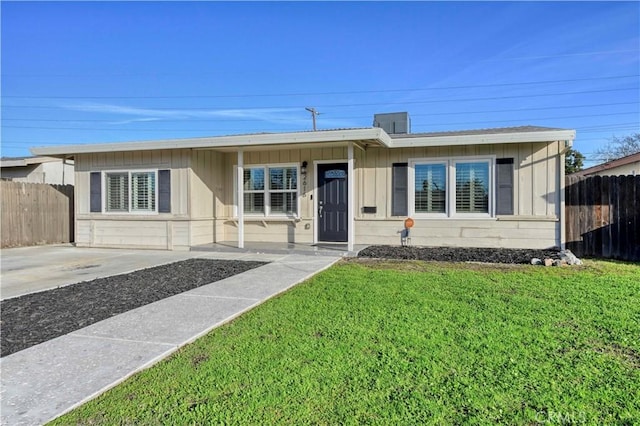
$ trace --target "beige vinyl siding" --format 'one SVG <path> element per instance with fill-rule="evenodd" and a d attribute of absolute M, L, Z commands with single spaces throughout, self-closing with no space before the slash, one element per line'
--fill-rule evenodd
<path fill-rule="evenodd" d="M 170 215 L 176 217 L 186 217 L 189 213 L 189 196 L 188 191 L 182 190 L 188 186 L 185 181 L 189 179 L 189 172 L 191 151 L 186 149 L 169 150 L 142 152 L 136 151 L 87 154 L 81 154 L 76 157 L 76 169 L 75 178 L 77 186 L 77 214 L 94 216 L 101 214 L 89 212 L 89 177 L 91 172 L 119 170 L 133 171 L 137 169 L 143 170 L 154 169 L 171 169 L 171 181 L 172 211 Z"/>
<path fill-rule="evenodd" d="M 391 210 L 391 196 L 392 192 L 391 169 L 393 163 L 405 163 L 416 158 L 444 159 L 471 156 L 494 156 L 498 158 L 514 158 L 514 185 L 515 215 L 530 216 L 557 216 L 559 199 L 557 178 L 558 158 L 558 142 L 548 144 L 543 143 L 501 144 L 497 145 L 391 149 L 379 148 L 369 148 L 365 150 L 356 150 L 356 218 L 380 219 L 389 217 Z M 365 206 L 377 206 L 377 214 L 364 214 L 361 209 Z"/>
<path fill-rule="evenodd" d="M 224 202 L 225 189 L 222 183 L 225 179 L 224 170 L 225 154 L 219 152 L 206 150 L 193 150 L 191 157 L 191 169 L 189 184 L 189 194 L 191 218 L 190 231 L 191 245 L 205 244 L 221 240 L 220 236 L 222 231 L 216 226 L 216 218 L 220 213 L 224 213 L 226 209 Z"/>
<path fill-rule="evenodd" d="M 237 222 L 234 218 L 236 153 L 210 150 L 168 149 L 164 150 L 80 154 L 76 156 L 76 243 L 81 246 L 186 249 L 190 246 L 218 241 L 237 241 Z M 411 234 L 413 245 L 496 247 L 549 247 L 559 244 L 560 180 L 557 175 L 562 164 L 560 143 L 536 142 L 486 145 L 403 148 L 392 149 L 369 146 L 355 147 L 354 191 L 355 244 L 399 244 L 404 217 L 391 217 L 392 187 L 392 163 L 409 163 L 413 159 L 447 159 L 471 156 L 490 158 L 514 158 L 514 216 L 474 219 L 459 218 L 433 219 L 417 219 Z M 348 147 L 343 147 L 249 150 L 244 152 L 244 166 L 309 163 L 305 187 L 300 175 L 299 186 L 300 200 L 299 219 L 245 217 L 245 241 L 270 242 L 312 243 L 316 224 L 314 207 L 315 161 L 346 161 Z M 116 215 L 89 212 L 90 172 L 137 169 L 156 170 L 171 169 L 171 213 L 140 215 Z M 376 207 L 376 213 L 363 214 L 363 207 Z"/>
<path fill-rule="evenodd" d="M 140 247 L 159 248 L 167 248 L 168 239 L 167 241 L 166 222 L 162 221 L 110 220 L 112 221 L 96 221 L 93 236 L 95 245 L 116 246 Z"/>
<path fill-rule="evenodd" d="M 390 217 L 392 192 L 391 172 L 392 164 L 408 162 L 415 158 L 456 158 L 470 156 L 482 156 L 500 158 L 514 158 L 514 216 L 467 220 L 454 218 L 442 219 L 418 219 L 412 233 L 412 244 L 455 246 L 502 247 L 549 247 L 559 244 L 557 236 L 559 205 L 558 179 L 556 175 L 559 162 L 559 143 L 539 143 L 500 144 L 477 146 L 427 147 L 392 149 L 373 147 L 355 148 L 355 232 L 356 244 L 398 244 L 403 218 Z M 301 223 L 262 221 L 245 217 L 245 241 L 312 242 L 314 222 L 313 202 L 311 198 L 315 181 L 314 160 L 346 160 L 346 148 L 286 150 L 244 153 L 244 165 L 261 164 L 298 163 L 308 160 L 307 192 L 300 199 Z M 217 228 L 223 227 L 224 240 L 235 241 L 237 237 L 237 223 L 233 221 L 233 190 L 226 193 L 226 215 L 216 221 Z M 233 174 L 238 154 L 226 154 L 225 188 L 233 188 Z M 376 213 L 368 214 L 362 213 L 365 206 L 376 206 Z"/>
<path fill-rule="evenodd" d="M 190 210 L 192 219 L 207 218 L 212 219 L 216 214 L 216 210 L 217 202 L 220 198 L 224 188 L 220 185 L 223 175 L 221 170 L 223 154 L 213 151 L 193 151 L 191 157 L 191 168 L 189 189 L 191 193 L 190 198 L 191 207 Z"/>
<path fill-rule="evenodd" d="M 76 219 L 75 226 L 75 241 L 76 245 L 81 246 L 91 246 L 92 236 L 92 224 L 90 220 L 80 220 Z M 78 188 L 75 188 L 77 194 Z"/>
<path fill-rule="evenodd" d="M 244 229 L 245 241 L 258 242 L 268 242 L 287 243 L 310 244 L 313 242 L 313 221 L 309 219 L 299 221 L 291 220 L 266 220 L 262 221 L 251 219 L 245 221 Z M 227 235 L 226 241 L 237 241 L 237 222 L 232 220 L 228 220 L 224 222 Z"/>
<path fill-rule="evenodd" d="M 188 249 L 191 241 L 189 219 L 189 198 L 191 150 L 185 149 L 169 150 L 118 152 L 83 154 L 76 155 L 76 242 L 77 246 L 170 249 Z M 113 214 L 93 213 L 89 212 L 89 202 L 90 190 L 89 185 L 90 173 L 117 170 L 133 171 L 138 170 L 162 170 L 171 169 L 171 213 L 135 214 Z"/>
<path fill-rule="evenodd" d="M 213 219 L 198 219 L 189 221 L 189 227 L 190 245 L 194 245 L 207 244 L 215 241 L 215 225 Z"/>
<path fill-rule="evenodd" d="M 365 150 L 356 150 L 356 186 L 355 209 L 356 223 L 355 236 L 357 244 L 399 244 L 404 217 L 394 218 L 390 216 L 392 196 L 391 172 L 393 163 L 406 163 L 415 158 L 446 159 L 473 156 L 503 158 L 514 158 L 514 216 L 467 220 L 457 218 L 437 219 L 416 219 L 416 224 L 411 233 L 413 245 L 496 247 L 534 247 L 541 248 L 559 245 L 559 235 L 560 189 L 557 175 L 561 160 L 559 154 L 560 144 L 556 142 L 548 143 L 536 143 L 502 144 L 475 146 L 429 147 L 390 149 L 369 147 Z M 370 214 L 363 213 L 364 206 L 375 206 L 378 212 Z"/>
<path fill-rule="evenodd" d="M 307 170 L 306 187 L 301 176 L 299 182 L 300 206 L 299 215 L 301 221 L 286 219 L 245 217 L 245 225 L 244 229 L 245 241 L 268 242 L 313 243 L 313 224 L 314 206 L 312 196 L 314 191 L 315 179 L 314 161 L 327 160 L 345 161 L 347 157 L 347 151 L 346 147 L 318 148 L 243 152 L 244 166 L 261 165 L 296 164 L 300 167 L 303 161 L 308 161 Z M 216 222 L 216 236 L 218 241 L 237 241 L 237 223 L 234 219 L 234 190 L 235 168 L 237 164 L 237 153 L 225 153 L 224 158 L 224 182 L 225 193 L 223 198 L 225 202 L 224 215 L 218 215 Z M 221 228 L 222 232 L 218 233 Z"/>
<path fill-rule="evenodd" d="M 441 246 L 523 248 L 547 248 L 555 245 L 556 230 L 557 222 L 553 220 L 525 221 L 479 220 L 448 220 L 415 220 L 415 226 L 410 230 L 411 244 L 415 245 L 436 247 Z M 404 229 L 403 220 L 356 220 L 356 238 L 357 244 L 385 244 L 400 245 L 400 232 Z"/>
<path fill-rule="evenodd" d="M 183 220 L 157 220 L 122 218 L 111 218 L 104 220 L 85 219 L 77 221 L 76 234 L 76 245 L 80 247 L 113 247 L 181 250 L 188 250 L 190 238 L 189 221 Z"/>

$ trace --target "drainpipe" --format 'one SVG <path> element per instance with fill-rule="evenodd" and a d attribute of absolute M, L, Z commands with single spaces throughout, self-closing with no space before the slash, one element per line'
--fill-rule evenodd
<path fill-rule="evenodd" d="M 558 165 L 560 173 L 558 173 L 559 179 L 558 185 L 559 195 L 558 199 L 559 207 L 559 213 L 558 215 L 560 224 L 559 229 L 560 234 L 557 242 L 561 250 L 565 250 L 566 246 L 565 199 L 565 158 L 566 152 L 573 146 L 573 140 L 566 140 L 558 142 L 561 144 L 558 159 L 559 164 Z"/>

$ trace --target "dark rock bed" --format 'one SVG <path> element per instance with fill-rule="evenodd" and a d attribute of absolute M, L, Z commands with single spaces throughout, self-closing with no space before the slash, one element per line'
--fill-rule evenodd
<path fill-rule="evenodd" d="M 184 261 L 168 264 L 124 274 L 92 280 L 50 290 L 5 300 L 0 303 L 0 321 L 1 347 L 0 356 L 5 356 L 71 332 L 116 315 L 153 302 L 262 266 L 266 262 L 200 259 L 190 259 Z"/>
<path fill-rule="evenodd" d="M 91 280 L 51 290 L 0 301 L 0 356 L 5 356 L 71 332 L 116 315 L 159 300 L 262 266 L 266 262 L 199 259 L 183 261 L 119 275 Z M 358 257 L 363 258 L 458 262 L 473 262 L 519 264 L 529 264 L 532 258 L 547 259 L 559 259 L 559 250 L 432 247 L 371 246 L 359 252 Z"/>
<path fill-rule="evenodd" d="M 492 248 L 470 248 L 436 247 L 398 246 L 371 246 L 359 252 L 358 257 L 367 258 L 434 261 L 457 262 L 472 262 L 518 264 L 530 264 L 532 257 L 541 259 L 550 258 L 555 260 L 560 258 L 560 251 L 552 249 L 514 249 Z"/>

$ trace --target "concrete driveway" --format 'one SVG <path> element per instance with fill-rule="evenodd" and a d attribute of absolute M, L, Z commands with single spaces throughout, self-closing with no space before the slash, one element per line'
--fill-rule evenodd
<path fill-rule="evenodd" d="M 104 276 L 113 275 L 193 257 L 242 260 L 257 260 L 271 262 L 264 266 L 146 305 L 4 357 L 0 358 L 0 424 L 15 425 L 36 425 L 43 424 L 91 399 L 136 373 L 150 366 L 218 326 L 226 323 L 278 294 L 285 291 L 338 261 L 341 256 L 314 256 L 294 254 L 180 252 L 108 249 L 85 249 L 61 245 L 2 250 L 2 297 L 7 298 Z"/>
<path fill-rule="evenodd" d="M 187 259 L 194 257 L 202 257 L 204 253 L 172 251 L 83 248 L 78 248 L 71 245 L 52 245 L 50 246 L 40 246 L 2 249 L 0 253 L 0 299 L 5 299 L 92 279 L 126 273 L 136 270 Z"/>

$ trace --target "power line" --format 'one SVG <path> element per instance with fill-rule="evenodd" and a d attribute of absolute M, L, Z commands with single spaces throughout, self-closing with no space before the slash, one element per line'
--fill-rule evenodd
<path fill-rule="evenodd" d="M 439 112 L 420 114 L 411 114 L 411 117 L 454 115 L 480 114 L 502 112 L 522 112 L 561 109 L 624 105 L 638 105 L 637 101 L 616 103 L 583 105 L 568 105 L 551 107 L 529 108 L 512 109 L 490 110 L 472 111 L 450 112 Z M 3 116 L 2 121 L 52 122 L 80 122 L 115 123 L 120 119 L 115 118 L 106 120 L 88 119 L 48 119 L 26 118 L 4 118 Z M 186 117 L 181 119 L 161 118 L 152 121 L 171 122 L 243 122 L 262 121 L 256 118 L 250 119 L 219 119 L 215 118 L 201 119 Z M 596 117 L 600 116 L 629 114 L 637 114 L 637 111 L 628 112 L 561 117 L 541 118 L 532 120 L 567 118 Z M 337 119 L 352 119 L 369 118 L 369 115 L 362 115 L 358 116 L 338 116 Z M 127 118 L 120 118 L 126 122 Z M 146 122 L 135 122 L 137 124 Z M 123 125 L 128 123 L 119 123 Z M 523 121 L 529 120 L 525 118 Z"/>
<path fill-rule="evenodd" d="M 618 113 L 599 114 L 585 115 L 563 116 L 532 118 L 517 119 L 495 120 L 470 121 L 450 123 L 438 123 L 438 125 L 450 126 L 479 123 L 499 123 L 528 122 L 532 122 L 544 120 L 572 119 L 594 117 L 612 116 L 625 115 L 636 115 L 638 114 L 637 110 L 632 112 Z M 417 127 L 427 127 L 432 125 L 430 124 L 426 124 L 422 125 L 418 125 Z"/>
<path fill-rule="evenodd" d="M 510 83 L 498 83 L 471 85 L 447 86 L 424 88 L 394 89 L 350 91 L 316 92 L 289 93 L 271 94 L 248 94 L 226 95 L 184 95 L 162 96 L 45 96 L 23 95 L 16 95 L 2 96 L 5 98 L 16 99 L 188 99 L 195 98 L 199 99 L 216 98 L 237 98 L 260 97 L 277 97 L 300 96 L 318 96 L 352 94 L 394 93 L 424 91 L 481 88 L 518 86 L 578 82 L 600 80 L 608 80 L 640 77 L 640 74 L 613 76 L 552 80 L 546 80 Z"/>
<path fill-rule="evenodd" d="M 426 116 L 445 115 L 478 114 L 485 113 L 508 112 L 538 111 L 545 110 L 576 108 L 582 108 L 595 107 L 608 106 L 631 105 L 639 105 L 639 102 L 622 102 L 618 103 L 585 104 L 575 105 L 568 105 L 548 107 L 526 108 L 507 109 L 495 110 L 466 111 L 458 112 L 439 112 L 420 114 L 411 114 L 411 117 Z M 344 118 L 361 118 L 365 116 L 361 116 L 359 117 L 341 117 Z"/>
<path fill-rule="evenodd" d="M 163 129 L 159 128 L 145 129 L 102 128 L 92 127 L 62 127 L 40 126 L 3 126 L 3 128 L 12 129 L 52 130 L 73 130 L 96 131 L 111 131 L 134 132 L 206 132 L 229 131 L 247 131 L 247 129 L 192 129 Z M 576 130 L 589 131 L 601 129 L 607 130 L 611 128 L 616 129 L 622 126 L 635 126 L 640 127 L 640 123 L 636 122 L 629 123 L 609 124 L 598 126 L 581 127 L 576 127 Z M 499 120 L 497 121 L 481 121 L 476 123 L 489 123 L 512 122 L 521 122 L 526 120 Z M 463 125 L 471 122 L 460 122 L 458 123 L 437 123 L 437 126 L 446 126 Z M 416 127 L 429 127 L 433 129 L 434 125 L 425 124 Z M 300 129 L 290 129 L 289 131 L 295 131 Z"/>
<path fill-rule="evenodd" d="M 638 111 L 632 111 L 630 112 L 625 112 L 598 114 L 577 115 L 530 118 L 495 120 L 485 120 L 473 122 L 468 121 L 452 123 L 442 123 L 442 125 L 456 125 L 468 123 L 486 123 L 509 122 L 527 122 L 532 121 L 584 118 L 593 117 L 614 116 L 638 114 Z M 152 121 L 140 122 L 132 122 L 131 124 L 145 124 L 161 122 L 169 123 L 170 122 L 213 122 L 217 123 L 236 122 L 262 122 L 266 120 L 258 118 L 252 119 L 235 120 L 231 119 L 212 119 L 208 120 L 204 119 L 160 119 Z M 21 118 L 3 118 L 3 121 L 40 122 L 62 122 L 66 123 L 81 122 L 90 122 L 120 124 L 128 124 L 130 123 L 118 123 L 113 120 L 87 120 L 65 119 L 43 119 Z M 423 116 L 438 115 L 440 114 L 421 114 Z M 346 117 L 337 117 L 340 119 L 346 119 Z M 11 126 L 2 126 L 10 128 Z"/>
<path fill-rule="evenodd" d="M 522 95 L 501 96 L 493 97 L 469 98 L 446 99 L 394 102 L 362 103 L 344 104 L 334 104 L 318 105 L 319 107 L 330 108 L 346 107 L 367 106 L 394 105 L 419 104 L 457 102 L 469 102 L 489 100 L 514 99 L 572 95 L 580 94 L 597 93 L 614 92 L 639 90 L 639 87 L 626 87 L 626 88 L 591 90 L 542 94 Z M 255 107 L 232 107 L 234 108 L 216 106 L 192 108 L 152 108 L 153 110 L 164 111 L 170 110 L 185 111 L 204 111 L 214 109 L 230 109 L 238 111 L 243 110 L 290 108 L 304 108 L 304 106 L 296 105 L 288 105 L 284 106 L 265 106 L 257 108 Z M 3 107 L 16 108 L 33 108 L 56 109 L 62 108 L 60 106 L 42 105 L 3 105 Z M 85 111 L 88 112 L 101 112 L 99 111 Z M 146 111 L 151 108 L 145 107 Z M 64 109 L 71 109 L 68 106 Z"/>
<path fill-rule="evenodd" d="M 565 54 L 551 55 L 545 55 L 525 57 L 500 58 L 481 60 L 478 62 L 491 62 L 495 61 L 516 60 L 520 60 L 541 59 L 562 57 L 585 56 L 605 54 L 630 53 L 638 53 L 638 49 L 628 49 L 624 50 L 599 51 L 587 52 L 582 52 Z"/>
<path fill-rule="evenodd" d="M 153 76 L 190 76 L 188 77 L 218 75 L 227 71 L 199 71 L 198 73 L 188 72 L 171 72 L 150 72 L 146 73 L 136 72 L 106 73 L 44 73 L 40 74 L 36 73 L 31 74 L 19 73 L 1 73 L 0 75 L 4 77 L 76 77 L 80 76 L 97 77 L 132 76 L 140 76 L 144 77 Z M 521 60 L 542 59 L 563 57 L 586 56 L 609 54 L 638 53 L 638 49 L 623 49 L 621 50 L 610 50 L 600 51 L 580 52 L 564 54 L 550 55 L 544 55 L 525 57 L 506 57 L 486 59 L 477 62 L 493 62 L 498 61 Z"/>

